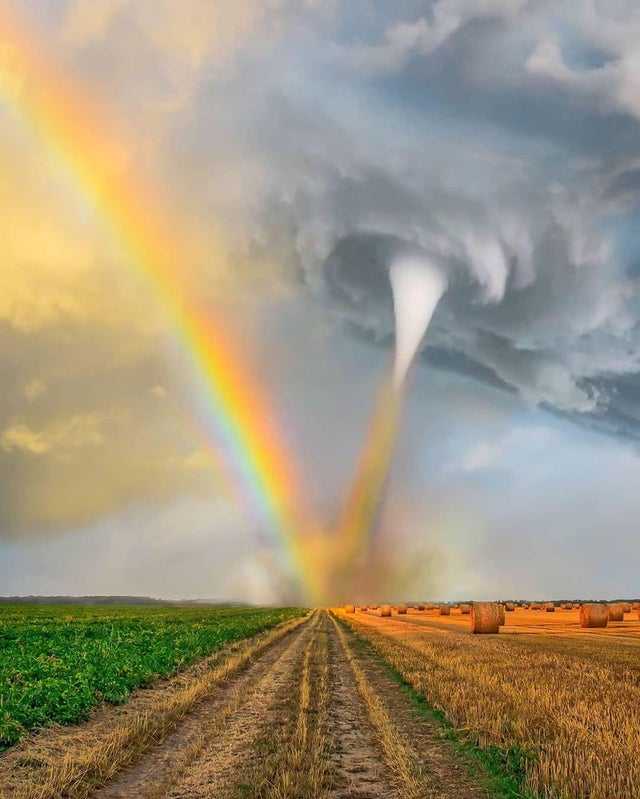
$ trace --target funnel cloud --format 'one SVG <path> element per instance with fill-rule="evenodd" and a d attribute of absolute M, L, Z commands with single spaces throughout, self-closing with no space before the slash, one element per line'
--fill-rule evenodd
<path fill-rule="evenodd" d="M 395 315 L 395 335 L 396 343 L 393 380 L 397 390 L 402 385 L 416 353 L 422 341 L 437 304 L 446 288 L 446 280 L 440 271 L 425 259 L 413 256 L 396 259 L 392 264 L 389 271 L 389 276 L 392 289 Z"/>

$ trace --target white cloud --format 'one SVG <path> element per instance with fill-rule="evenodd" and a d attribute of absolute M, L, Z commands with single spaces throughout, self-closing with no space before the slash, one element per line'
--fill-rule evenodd
<path fill-rule="evenodd" d="M 498 462 L 503 451 L 503 445 L 500 441 L 496 443 L 481 443 L 475 446 L 465 454 L 460 465 L 461 471 L 471 472 L 480 471 L 488 468 Z"/>

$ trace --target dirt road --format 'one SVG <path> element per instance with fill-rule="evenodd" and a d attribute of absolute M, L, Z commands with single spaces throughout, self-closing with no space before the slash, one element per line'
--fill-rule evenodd
<path fill-rule="evenodd" d="M 270 797 L 274 799 L 406 799 L 474 799 L 486 796 L 441 733 L 438 725 L 417 714 L 408 698 L 370 649 L 324 611 L 318 611 L 264 647 L 244 667 L 232 672 L 187 711 L 178 721 L 157 734 L 156 739 L 130 755 L 113 773 L 98 780 L 87 771 L 56 794 L 17 792 L 21 797 L 79 797 L 97 799 L 256 799 Z"/>

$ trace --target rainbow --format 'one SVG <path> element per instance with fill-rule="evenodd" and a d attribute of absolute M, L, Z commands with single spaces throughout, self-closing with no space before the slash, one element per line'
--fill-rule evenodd
<path fill-rule="evenodd" d="M 300 510 L 300 493 L 295 465 L 284 447 L 262 389 L 245 367 L 240 352 L 221 323 L 211 318 L 187 297 L 179 266 L 187 261 L 189 249 L 179 239 L 157 200 L 157 195 L 122 166 L 123 143 L 104 133 L 113 128 L 86 94 L 46 54 L 45 44 L 4 2 L 0 7 L 0 101 L 12 108 L 32 130 L 42 147 L 54 155 L 85 199 L 93 207 L 131 265 L 147 280 L 166 310 L 183 349 L 199 373 L 208 406 L 246 488 L 257 501 L 282 544 L 285 555 L 313 596 L 314 570 L 304 546 L 306 520 Z"/>
<path fill-rule="evenodd" d="M 386 379 L 381 386 L 351 487 L 346 499 L 338 524 L 337 549 L 337 562 L 341 570 L 348 570 L 356 557 L 369 554 L 368 549 L 374 536 L 376 523 L 392 461 L 402 403 L 402 391 L 395 386 L 391 380 Z"/>

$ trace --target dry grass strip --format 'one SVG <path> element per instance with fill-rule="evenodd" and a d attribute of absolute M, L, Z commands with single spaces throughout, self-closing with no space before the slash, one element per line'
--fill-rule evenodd
<path fill-rule="evenodd" d="M 86 799 L 96 787 L 109 781 L 124 767 L 132 763 L 145 751 L 165 737 L 181 719 L 218 686 L 246 667 L 266 650 L 307 620 L 303 618 L 293 620 L 245 642 L 234 649 L 233 653 L 214 668 L 203 673 L 185 686 L 158 701 L 150 708 L 118 719 L 112 729 L 100 736 L 88 736 L 87 740 L 69 750 L 55 753 L 39 752 L 37 742 L 12 759 L 17 764 L 0 787 L 0 799 Z"/>
<path fill-rule="evenodd" d="M 365 704 L 369 718 L 379 738 L 382 749 L 393 780 L 398 786 L 404 799 L 423 799 L 430 792 L 421 768 L 410 747 L 391 719 L 381 699 L 372 688 L 364 672 L 353 653 L 347 637 L 339 624 L 332 618 L 345 655 L 351 667 L 359 693 Z"/>
<path fill-rule="evenodd" d="M 277 735 L 269 742 L 270 754 L 263 758 L 260 766 L 244 776 L 240 794 L 244 799 L 323 799 L 328 795 L 329 776 L 327 770 L 329 742 L 326 732 L 329 696 L 329 667 L 326 628 L 326 617 L 323 613 L 322 622 L 314 628 L 312 638 L 304 653 L 298 676 L 298 691 L 292 693 L 287 711 L 288 717 Z"/>

